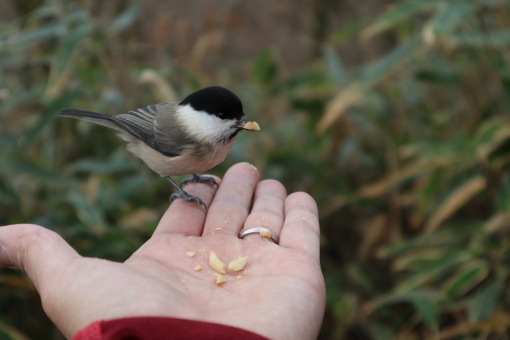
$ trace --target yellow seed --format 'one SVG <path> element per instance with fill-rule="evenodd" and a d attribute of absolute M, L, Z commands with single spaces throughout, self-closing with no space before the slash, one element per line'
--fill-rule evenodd
<path fill-rule="evenodd" d="M 247 122 L 244 126 L 243 128 L 247 130 L 255 131 L 259 131 L 260 129 L 258 123 L 254 122 Z"/>
<path fill-rule="evenodd" d="M 210 253 L 209 266 L 218 273 L 225 274 L 226 265 L 223 263 L 221 261 L 218 257 L 214 251 L 210 251 Z"/>
<path fill-rule="evenodd" d="M 238 271 L 242 270 L 245 266 L 248 258 L 247 256 L 240 258 L 233 261 L 228 265 L 229 269 L 233 270 L 234 271 Z"/>
<path fill-rule="evenodd" d="M 225 276 L 221 274 L 217 273 L 214 273 L 214 274 L 216 277 L 216 284 L 220 284 L 225 282 L 227 281 Z"/>
<path fill-rule="evenodd" d="M 199 271 L 203 268 L 199 265 L 198 265 L 194 267 L 194 271 L 198 272 Z"/>
<path fill-rule="evenodd" d="M 267 230 L 261 230 L 260 233 L 261 236 L 267 238 L 271 238 L 271 232 Z"/>
<path fill-rule="evenodd" d="M 186 252 L 187 256 L 192 257 L 194 257 L 196 253 L 191 251 L 190 252 Z"/>

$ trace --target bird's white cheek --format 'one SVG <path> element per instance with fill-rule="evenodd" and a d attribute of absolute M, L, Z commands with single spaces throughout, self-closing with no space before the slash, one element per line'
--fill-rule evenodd
<path fill-rule="evenodd" d="M 213 115 L 194 110 L 190 105 L 185 105 L 177 109 L 177 117 L 179 121 L 192 137 L 198 140 L 210 142 L 211 141 L 220 139 L 224 136 L 232 131 L 232 121 L 223 120 Z"/>

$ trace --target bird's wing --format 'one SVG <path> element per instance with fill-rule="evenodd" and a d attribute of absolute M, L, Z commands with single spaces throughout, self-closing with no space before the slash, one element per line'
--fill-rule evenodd
<path fill-rule="evenodd" d="M 196 141 L 186 133 L 186 129 L 180 123 L 175 114 L 178 107 L 178 103 L 166 103 L 158 105 L 158 111 L 154 123 L 154 129 L 155 143 L 159 149 L 156 149 L 165 155 L 172 157 L 181 155 L 195 145 Z"/>
<path fill-rule="evenodd" d="M 158 150 L 155 138 L 154 127 L 154 122 L 157 111 L 157 107 L 159 104 L 151 105 L 121 114 L 113 116 L 110 119 L 116 123 L 126 131 L 137 137 L 154 149 Z"/>
<path fill-rule="evenodd" d="M 151 105 L 135 110 L 126 113 L 113 116 L 111 119 L 126 131 L 139 138 L 152 148 L 169 157 L 173 157 L 181 155 L 185 150 L 192 146 L 194 142 L 190 137 L 186 135 L 183 129 L 178 126 L 179 122 L 175 119 L 175 113 L 178 103 L 164 103 Z"/>

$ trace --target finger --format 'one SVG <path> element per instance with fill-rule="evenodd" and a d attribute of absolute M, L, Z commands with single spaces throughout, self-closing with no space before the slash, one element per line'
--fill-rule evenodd
<path fill-rule="evenodd" d="M 308 253 L 314 260 L 319 261 L 320 235 L 317 204 L 310 195 L 299 191 L 288 196 L 285 202 L 285 220 L 280 237 L 280 246 Z"/>
<path fill-rule="evenodd" d="M 160 221 L 153 235 L 164 233 L 179 233 L 188 236 L 198 236 L 202 234 L 206 213 L 206 211 L 203 206 L 193 202 L 182 199 L 176 199 L 171 204 Z M 189 182 L 184 188 L 187 193 L 201 198 L 208 208 L 216 192 L 216 186 L 206 183 Z M 222 182 L 218 177 L 207 175 L 214 178 L 220 186 Z"/>
<path fill-rule="evenodd" d="M 256 227 L 263 227 L 269 229 L 278 239 L 284 222 L 284 206 L 287 195 L 285 188 L 280 182 L 273 180 L 266 180 L 259 183 L 255 191 L 253 208 L 247 219 L 243 229 L 244 230 Z M 262 236 L 254 234 L 252 235 L 248 235 L 244 238 L 258 239 L 262 240 Z"/>
<path fill-rule="evenodd" d="M 76 251 L 56 233 L 40 226 L 27 224 L 15 225 L 0 227 L 0 267 L 15 267 L 24 271 L 36 287 L 39 293 L 43 299 L 46 294 L 47 289 L 54 289 L 54 279 L 59 277 L 61 272 L 67 268 L 69 263 L 73 260 L 80 258 Z"/>
<path fill-rule="evenodd" d="M 259 171 L 249 163 L 238 163 L 230 168 L 225 175 L 221 184 L 215 196 L 208 212 L 203 232 L 203 235 L 216 233 L 233 234 L 237 235 L 244 224 L 248 214 L 254 191 L 259 179 Z"/>

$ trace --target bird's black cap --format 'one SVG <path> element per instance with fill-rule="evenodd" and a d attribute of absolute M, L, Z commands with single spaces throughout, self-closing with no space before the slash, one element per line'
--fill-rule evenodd
<path fill-rule="evenodd" d="M 183 106 L 188 104 L 197 111 L 202 111 L 217 116 L 222 119 L 241 119 L 243 116 L 243 107 L 241 101 L 234 93 L 227 89 L 219 86 L 211 86 L 192 93 L 178 104 Z"/>

